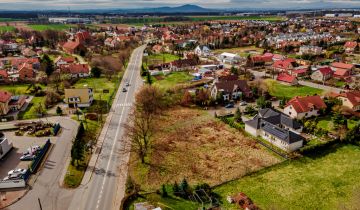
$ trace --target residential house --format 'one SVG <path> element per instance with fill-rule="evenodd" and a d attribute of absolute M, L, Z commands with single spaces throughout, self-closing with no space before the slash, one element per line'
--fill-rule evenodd
<path fill-rule="evenodd" d="M 180 71 L 188 69 L 193 69 L 197 64 L 197 63 L 196 59 L 192 58 L 188 59 L 184 59 L 172 61 L 170 64 L 170 69 L 173 71 Z"/>
<path fill-rule="evenodd" d="M 288 152 L 292 152 L 302 147 L 303 146 L 304 138 L 300 134 L 303 128 L 301 124 L 295 120 L 288 116 L 273 109 L 268 108 L 264 109 L 261 109 L 257 115 L 252 119 L 245 122 L 245 131 L 256 137 L 260 136 L 267 141 L 277 147 L 283 150 Z"/>
<path fill-rule="evenodd" d="M 333 62 L 335 63 L 331 63 L 330 65 L 334 72 L 334 77 L 338 78 L 339 79 L 345 79 L 349 78 L 352 74 L 352 73 L 355 68 L 356 67 L 352 64 L 348 64 L 339 62 Z"/>
<path fill-rule="evenodd" d="M 11 93 L 6 91 L 0 90 L 0 115 L 6 115 L 10 110 L 9 104 L 11 100 L 12 95 Z"/>
<path fill-rule="evenodd" d="M 263 55 L 256 55 L 251 57 L 251 62 L 253 66 L 258 66 L 269 65 L 273 63 L 273 54 L 269 53 L 267 53 Z"/>
<path fill-rule="evenodd" d="M 225 52 L 221 54 L 219 58 L 222 63 L 235 64 L 236 64 L 240 63 L 241 59 L 241 57 L 239 55 L 231 53 L 227 53 Z"/>
<path fill-rule="evenodd" d="M 9 76 L 7 72 L 7 70 L 1 69 L 0 72 L 0 83 L 5 83 L 9 81 Z"/>
<path fill-rule="evenodd" d="M 311 79 L 316 81 L 320 81 L 323 82 L 329 79 L 333 76 L 333 72 L 334 73 L 330 67 L 319 67 L 318 69 L 314 71 L 311 75 Z"/>
<path fill-rule="evenodd" d="M 357 49 L 358 51 L 358 43 L 355 41 L 350 41 L 346 42 L 344 46 L 346 54 L 347 53 L 354 53 Z"/>
<path fill-rule="evenodd" d="M 73 63 L 66 65 L 62 65 L 60 66 L 60 70 L 61 74 L 68 74 L 72 76 L 74 78 L 78 78 L 89 77 L 90 75 L 90 68 L 88 64 L 80 64 Z"/>
<path fill-rule="evenodd" d="M 322 52 L 322 48 L 317 46 L 316 46 L 304 45 L 306 46 L 301 46 L 299 50 L 299 54 L 302 55 L 320 55 Z"/>
<path fill-rule="evenodd" d="M 288 72 L 297 67 L 297 64 L 295 59 L 291 58 L 288 58 L 284 60 L 278 60 L 273 63 L 272 67 L 274 71 L 283 72 Z"/>
<path fill-rule="evenodd" d="M 78 40 L 74 41 L 69 41 L 65 43 L 61 46 L 64 52 L 71 54 L 81 53 L 79 52 L 84 51 L 86 50 L 86 49 L 83 44 L 78 41 Z"/>
<path fill-rule="evenodd" d="M 284 72 L 279 74 L 278 75 L 276 80 L 282 83 L 289 85 L 298 85 L 298 81 L 296 77 Z"/>
<path fill-rule="evenodd" d="M 360 111 L 360 91 L 358 91 L 354 90 L 354 91 L 345 92 L 338 94 L 337 94 L 336 98 L 340 99 L 342 101 L 342 105 L 354 111 Z"/>
<path fill-rule="evenodd" d="M 320 110 L 325 109 L 326 105 L 319 95 L 315 95 L 313 96 L 306 96 L 302 97 L 298 96 L 293 98 L 289 101 L 288 102 L 284 109 L 284 113 L 288 115 L 293 118 L 298 119 L 308 118 L 310 117 L 317 116 L 320 114 Z"/>
<path fill-rule="evenodd" d="M 35 72 L 31 64 L 25 63 L 19 68 L 18 72 L 19 74 L 19 79 L 21 80 L 25 80 L 34 79 L 35 77 Z"/>
<path fill-rule="evenodd" d="M 59 66 L 69 64 L 75 63 L 75 61 L 76 61 L 74 57 L 67 57 L 59 56 L 54 60 L 54 64 L 59 67 Z"/>
<path fill-rule="evenodd" d="M 23 107 L 26 102 L 26 96 L 22 95 L 18 95 L 16 96 L 12 96 L 10 101 L 9 103 L 9 107 L 11 111 L 20 111 L 22 107 Z"/>
<path fill-rule="evenodd" d="M 196 47 L 194 51 L 196 55 L 198 55 L 200 57 L 207 57 L 212 55 L 212 54 L 211 50 L 206 46 L 204 45 L 200 45 Z"/>
<path fill-rule="evenodd" d="M 64 100 L 66 104 L 67 104 L 69 108 L 79 108 L 90 107 L 93 102 L 94 98 L 93 97 L 93 90 L 90 88 L 74 88 L 70 89 L 65 89 L 65 96 Z"/>
<path fill-rule="evenodd" d="M 222 96 L 224 101 L 235 100 L 239 99 L 243 96 L 247 98 L 248 98 L 252 97 L 252 93 L 250 88 L 245 80 L 221 80 L 217 82 L 216 82 L 211 89 L 211 96 L 213 99 L 217 99 L 217 98 Z"/>

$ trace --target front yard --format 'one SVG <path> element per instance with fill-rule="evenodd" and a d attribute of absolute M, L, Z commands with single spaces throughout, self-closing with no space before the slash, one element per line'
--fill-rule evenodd
<path fill-rule="evenodd" d="M 235 205 L 229 204 L 226 200 L 226 196 L 242 192 L 246 193 L 260 208 L 265 209 L 338 209 L 345 206 L 348 209 L 353 209 L 357 206 L 359 198 L 360 186 L 358 176 L 360 172 L 360 151 L 359 147 L 349 145 L 332 148 L 325 153 L 312 157 L 304 157 L 300 159 L 292 161 L 288 161 L 282 164 L 268 168 L 251 175 L 216 188 L 214 191 L 220 195 L 225 209 L 239 209 Z"/>
<path fill-rule="evenodd" d="M 247 46 L 245 47 L 230 48 L 226 49 L 219 49 L 212 51 L 216 54 L 219 54 L 224 53 L 224 52 L 237 54 L 243 57 L 246 57 L 251 54 L 262 54 L 264 50 L 260 48 L 253 46 Z"/>
<path fill-rule="evenodd" d="M 152 54 L 146 57 L 144 57 L 144 63 L 148 65 L 148 66 L 151 65 L 165 63 L 171 62 L 176 60 L 180 60 L 178 59 L 182 58 L 177 55 L 175 55 L 168 53 L 163 53 L 165 54 L 159 53 L 161 54 Z"/>
<path fill-rule="evenodd" d="M 269 79 L 265 80 L 266 84 L 267 84 L 268 90 L 271 96 L 274 96 L 281 99 L 282 98 L 290 99 L 296 96 L 301 96 L 314 95 L 316 94 L 321 95 L 323 92 L 323 90 L 306 86 L 290 86 L 282 84 L 276 81 L 271 79 Z"/>

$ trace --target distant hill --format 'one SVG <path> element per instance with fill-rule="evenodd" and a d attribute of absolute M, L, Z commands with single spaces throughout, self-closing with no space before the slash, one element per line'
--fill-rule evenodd
<path fill-rule="evenodd" d="M 163 7 L 151 8 L 131 9 L 123 9 L 115 10 L 115 12 L 126 13 L 162 13 L 166 14 L 173 13 L 202 13 L 213 12 L 217 12 L 218 10 L 204 8 L 196 5 L 186 4 L 186 5 L 175 7 Z"/>

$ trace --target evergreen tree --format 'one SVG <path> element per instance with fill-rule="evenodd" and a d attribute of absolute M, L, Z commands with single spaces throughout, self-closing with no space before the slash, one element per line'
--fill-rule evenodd
<path fill-rule="evenodd" d="M 177 182 L 174 182 L 172 189 L 173 190 L 173 194 L 177 196 L 178 195 L 179 195 L 180 190 L 179 186 Z"/>
<path fill-rule="evenodd" d="M 163 198 L 168 197 L 168 195 L 165 185 L 163 184 L 162 186 L 161 195 Z"/>
<path fill-rule="evenodd" d="M 61 116 L 63 113 L 62 109 L 58 106 L 56 109 L 56 111 L 57 115 Z"/>
<path fill-rule="evenodd" d="M 190 189 L 189 190 L 189 185 L 186 179 L 184 178 L 181 183 L 180 185 L 180 189 L 182 197 L 186 198 L 189 193 Z"/>
<path fill-rule="evenodd" d="M 242 122 L 242 118 L 240 108 L 239 110 L 239 106 L 236 110 L 234 117 L 235 121 L 238 122 Z"/>
<path fill-rule="evenodd" d="M 54 72 L 54 66 L 53 62 L 47 54 L 46 54 L 42 57 L 41 62 L 41 66 L 43 70 L 44 70 L 48 77 L 49 76 Z"/>
<path fill-rule="evenodd" d="M 344 139 L 346 141 L 352 144 L 359 144 L 360 140 L 360 122 L 358 122 L 356 126 L 349 131 L 347 133 Z"/>
<path fill-rule="evenodd" d="M 152 85 L 153 82 L 151 76 L 150 72 L 147 72 L 147 83 L 150 85 Z"/>
<path fill-rule="evenodd" d="M 95 67 L 91 69 L 91 73 L 93 77 L 98 78 L 101 76 L 102 70 L 102 69 L 96 66 Z"/>

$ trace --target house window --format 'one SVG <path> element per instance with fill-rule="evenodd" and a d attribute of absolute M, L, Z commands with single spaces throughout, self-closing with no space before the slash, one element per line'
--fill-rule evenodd
<path fill-rule="evenodd" d="M 293 112 L 289 112 L 289 115 L 293 114 L 291 113 Z"/>

